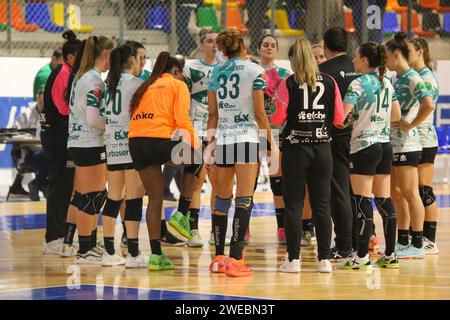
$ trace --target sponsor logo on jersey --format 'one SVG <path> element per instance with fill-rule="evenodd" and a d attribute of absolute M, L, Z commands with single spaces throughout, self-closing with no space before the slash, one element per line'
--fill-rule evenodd
<path fill-rule="evenodd" d="M 116 131 L 114 136 L 115 138 L 115 140 L 123 140 L 128 138 L 128 131 L 118 130 L 120 131 Z"/>
<path fill-rule="evenodd" d="M 240 113 L 234 117 L 234 119 L 235 123 L 246 122 L 250 120 L 250 114 L 242 114 Z"/>
<path fill-rule="evenodd" d="M 356 72 L 348 72 L 346 73 L 345 71 L 341 71 L 340 74 L 342 78 L 349 77 L 359 76 L 360 74 Z"/>
<path fill-rule="evenodd" d="M 319 111 L 307 112 L 303 111 L 298 114 L 298 118 L 300 122 L 310 122 L 321 121 L 325 120 L 326 115 L 323 113 Z"/>
<path fill-rule="evenodd" d="M 402 162 L 408 161 L 407 160 L 407 158 L 405 154 L 401 154 L 400 157 L 399 161 Z"/>
<path fill-rule="evenodd" d="M 226 102 L 220 101 L 218 106 L 220 110 L 221 109 L 236 109 L 236 106 L 232 104 L 230 104 Z"/>
<path fill-rule="evenodd" d="M 72 131 L 74 132 L 78 131 L 82 131 L 82 125 L 80 124 L 73 123 L 72 126 Z"/>
<path fill-rule="evenodd" d="M 132 120 L 140 120 L 153 119 L 154 115 L 153 113 L 148 113 L 142 112 L 139 114 L 133 115 Z"/>
<path fill-rule="evenodd" d="M 316 128 L 316 137 L 319 138 L 327 138 L 328 136 L 327 128 L 325 127 L 321 128 Z"/>
<path fill-rule="evenodd" d="M 380 122 L 384 121 L 384 118 L 377 115 L 372 115 L 370 118 L 370 122 Z"/>
<path fill-rule="evenodd" d="M 107 156 L 110 158 L 113 157 L 120 157 L 127 156 L 129 155 L 129 151 L 127 150 L 123 150 L 125 151 L 112 151 L 108 152 Z"/>

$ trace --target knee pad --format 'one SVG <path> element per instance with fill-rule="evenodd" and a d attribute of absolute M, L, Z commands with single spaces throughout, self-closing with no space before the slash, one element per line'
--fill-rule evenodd
<path fill-rule="evenodd" d="M 394 207 L 391 198 L 379 198 L 375 197 L 374 200 L 377 208 L 383 220 L 388 219 L 392 219 L 396 218 L 395 208 Z"/>
<path fill-rule="evenodd" d="M 116 220 L 119 213 L 120 207 L 122 203 L 123 200 L 112 200 L 109 198 L 107 198 L 106 201 L 105 205 L 103 209 L 102 215 L 105 216 L 110 217 Z"/>
<path fill-rule="evenodd" d="M 236 207 L 237 208 L 242 208 L 244 209 L 250 214 L 254 205 L 253 201 L 253 197 L 249 196 L 245 196 L 247 197 L 236 197 L 235 201 Z"/>
<path fill-rule="evenodd" d="M 79 209 L 85 213 L 90 215 L 94 215 L 99 214 L 104 204 L 106 196 L 106 188 L 104 191 L 100 191 L 92 192 L 84 194 L 81 194 L 80 198 Z"/>
<path fill-rule="evenodd" d="M 231 206 L 232 202 L 232 197 L 230 197 L 226 199 L 219 198 L 218 196 L 215 196 L 215 210 L 227 214 Z"/>
<path fill-rule="evenodd" d="M 184 168 L 184 172 L 187 173 L 193 174 L 194 175 L 198 178 L 201 172 L 202 166 L 203 168 L 203 163 L 199 164 L 193 164 L 188 166 Z"/>
<path fill-rule="evenodd" d="M 424 207 L 427 207 L 431 205 L 436 201 L 436 197 L 431 186 L 420 185 L 419 188 L 419 190 L 420 196 L 424 205 Z"/>
<path fill-rule="evenodd" d="M 127 200 L 125 202 L 125 215 L 124 219 L 125 221 L 129 221 L 140 222 L 142 218 L 143 198 L 139 198 L 135 199 Z"/>
<path fill-rule="evenodd" d="M 70 205 L 71 205 L 79 209 L 80 205 L 81 197 L 81 193 L 80 193 L 76 191 L 72 197 L 71 202 L 70 200 Z"/>
<path fill-rule="evenodd" d="M 272 192 L 274 196 L 282 196 L 282 177 L 270 177 L 270 184 Z"/>

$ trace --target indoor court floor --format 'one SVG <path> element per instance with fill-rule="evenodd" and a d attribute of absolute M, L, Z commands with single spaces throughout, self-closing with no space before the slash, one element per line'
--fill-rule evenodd
<path fill-rule="evenodd" d="M 210 274 L 208 268 L 215 248 L 207 244 L 211 224 L 209 206 L 202 207 L 200 218 L 200 232 L 205 244 L 203 248 L 163 247 L 163 252 L 177 264 L 174 270 L 156 272 L 145 269 L 127 269 L 123 267 L 77 266 L 75 258 L 64 258 L 54 255 L 45 255 L 41 253 L 44 236 L 45 218 L 45 202 L 0 202 L 0 299 L 26 299 L 30 300 L 53 299 L 71 300 L 122 299 L 206 300 L 249 299 L 384 299 L 450 299 L 450 186 L 436 186 L 440 211 L 438 222 L 437 240 L 440 251 L 440 255 L 428 256 L 423 260 L 401 260 L 399 270 L 375 268 L 371 271 L 333 270 L 332 274 L 318 274 L 313 248 L 302 248 L 302 272 L 298 274 L 278 273 L 277 269 L 285 255 L 285 246 L 276 244 L 276 221 L 270 193 L 257 193 L 251 223 L 251 240 L 245 251 L 247 262 L 254 270 L 253 276 L 245 278 L 231 278 L 221 274 Z M 141 224 L 140 247 L 145 255 L 151 254 L 146 227 Z M 380 215 L 375 213 L 376 229 L 379 233 L 380 247 L 384 247 Z M 166 216 L 171 214 L 176 203 L 166 202 Z M 120 251 L 118 240 L 122 231 L 121 223 L 117 223 L 116 246 Z M 102 239 L 101 226 L 98 239 Z M 204 203 L 209 201 L 205 196 Z"/>

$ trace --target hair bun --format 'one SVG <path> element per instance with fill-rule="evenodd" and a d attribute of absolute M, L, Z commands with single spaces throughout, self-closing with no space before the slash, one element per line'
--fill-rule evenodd
<path fill-rule="evenodd" d="M 406 40 L 408 37 L 406 33 L 402 32 L 399 32 L 394 35 L 394 38 L 396 42 L 401 42 L 406 41 Z"/>
<path fill-rule="evenodd" d="M 62 35 L 63 38 L 68 41 L 73 41 L 77 39 L 77 35 L 71 30 L 67 30 L 69 31 L 65 31 Z"/>

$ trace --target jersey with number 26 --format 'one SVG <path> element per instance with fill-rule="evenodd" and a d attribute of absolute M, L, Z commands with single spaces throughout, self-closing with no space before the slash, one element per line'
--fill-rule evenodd
<path fill-rule="evenodd" d="M 213 69 L 208 87 L 208 91 L 215 91 L 217 99 L 217 104 L 219 117 L 216 135 L 217 143 L 219 145 L 247 142 L 258 143 L 258 125 L 255 120 L 253 101 L 253 91 L 260 90 L 264 90 L 266 85 L 263 77 L 264 69 L 256 64 L 251 62 L 235 58 L 233 58 L 217 66 Z"/>

